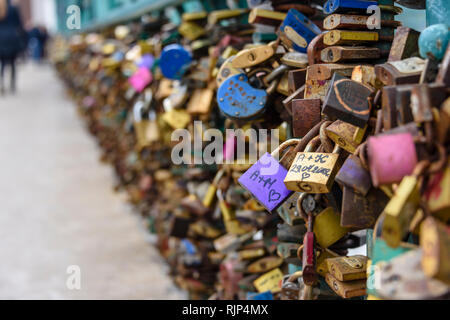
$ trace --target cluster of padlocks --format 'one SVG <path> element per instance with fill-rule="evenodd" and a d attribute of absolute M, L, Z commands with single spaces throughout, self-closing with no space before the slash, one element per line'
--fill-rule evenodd
<path fill-rule="evenodd" d="M 125 190 L 135 208 L 146 220 L 150 231 L 157 235 L 157 247 L 167 260 L 176 284 L 187 290 L 194 299 L 302 300 L 317 299 L 427 299 L 448 298 L 450 291 L 450 170 L 448 157 L 450 146 L 450 64 L 449 29 L 444 25 L 432 25 L 420 34 L 394 20 L 401 10 L 393 1 L 330 0 L 326 1 L 248 1 L 248 8 L 184 12 L 180 26 L 148 15 L 137 22 L 56 42 L 54 47 L 55 63 L 90 130 L 103 150 L 102 160 L 114 166 L 118 189 Z M 211 137 L 206 137 L 208 129 L 216 129 L 225 137 L 222 151 L 210 153 L 215 161 L 208 163 L 205 156 Z M 181 162 L 174 161 L 174 151 L 179 145 L 183 132 L 191 148 L 184 149 Z M 244 133 L 250 129 L 267 132 L 256 140 Z M 423 1 L 398 1 L 403 4 L 423 9 Z M 261 152 L 253 162 L 249 153 L 252 148 Z M 242 145 L 246 151 L 238 157 Z"/>

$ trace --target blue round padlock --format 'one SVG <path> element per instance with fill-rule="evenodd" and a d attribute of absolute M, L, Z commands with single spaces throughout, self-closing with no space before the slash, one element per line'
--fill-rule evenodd
<path fill-rule="evenodd" d="M 267 94 L 265 90 L 253 88 L 249 83 L 248 78 L 244 73 L 231 76 L 224 81 L 219 88 L 217 94 L 217 101 L 220 109 L 227 117 L 240 120 L 257 118 L 263 114 L 265 110 L 267 99 Z"/>
<path fill-rule="evenodd" d="M 448 45 L 450 34 L 449 28 L 444 24 L 435 24 L 423 30 L 419 38 L 419 45 L 420 55 L 424 58 L 433 57 L 438 60 L 442 60 Z"/>
<path fill-rule="evenodd" d="M 192 61 L 192 57 L 191 53 L 182 46 L 178 44 L 172 44 L 165 47 L 162 51 L 159 61 L 159 66 L 164 77 L 174 80 L 179 80 L 187 70 Z"/>

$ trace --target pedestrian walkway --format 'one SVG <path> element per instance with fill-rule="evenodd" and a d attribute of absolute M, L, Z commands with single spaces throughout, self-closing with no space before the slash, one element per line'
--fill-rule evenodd
<path fill-rule="evenodd" d="M 93 138 L 89 136 L 77 114 L 75 106 L 65 95 L 63 86 L 50 66 L 21 65 L 19 69 L 17 96 L 0 97 L 0 147 L 2 158 L 0 164 L 0 299 L 185 299 L 186 295 L 175 287 L 167 274 L 167 267 L 157 251 L 149 242 L 149 238 L 138 215 L 133 214 L 121 195 L 113 192 L 113 169 L 98 162 L 100 154 Z M 79 266 L 81 273 L 81 290 L 68 290 L 66 283 L 69 276 L 75 277 L 77 273 L 67 274 L 68 266 Z"/>

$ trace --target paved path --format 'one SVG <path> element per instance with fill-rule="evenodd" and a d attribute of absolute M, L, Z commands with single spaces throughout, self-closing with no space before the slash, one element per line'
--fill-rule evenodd
<path fill-rule="evenodd" d="M 99 163 L 99 152 L 94 141 L 85 130 L 73 104 L 65 97 L 63 87 L 50 66 L 20 66 L 18 92 L 16 96 L 0 97 L 0 152 L 1 156 L 0 173 L 0 299 L 185 299 L 185 294 L 175 288 L 167 275 L 167 268 L 156 250 L 149 243 L 149 237 L 137 215 L 131 213 L 122 196 L 113 192 L 113 176 L 110 167 Z M 81 290 L 69 290 L 66 285 L 68 277 L 67 268 L 72 265 L 80 266 L 81 272 Z"/>

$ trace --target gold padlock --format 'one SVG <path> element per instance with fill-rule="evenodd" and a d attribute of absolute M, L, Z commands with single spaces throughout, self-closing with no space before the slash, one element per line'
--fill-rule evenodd
<path fill-rule="evenodd" d="M 416 166 L 412 175 L 404 177 L 398 187 L 393 197 L 384 209 L 385 216 L 382 229 L 382 236 L 383 238 L 389 246 L 394 248 L 398 247 L 406 234 L 409 230 L 410 224 L 419 206 L 421 197 L 419 188 L 420 180 L 420 176 L 425 169 L 429 166 L 429 162 L 425 160 L 418 163 Z"/>
<path fill-rule="evenodd" d="M 318 193 L 327 193 L 331 192 L 331 188 L 336 174 L 339 168 L 338 160 L 341 149 L 337 144 L 332 153 L 323 153 L 313 152 L 314 144 L 316 142 L 318 137 L 311 141 L 304 151 L 298 153 L 289 170 L 284 181 L 287 189 L 294 191 L 317 194 Z"/>
<path fill-rule="evenodd" d="M 323 248 L 327 248 L 339 240 L 343 237 L 348 233 L 350 229 L 340 226 L 340 217 L 331 206 L 324 210 L 318 215 L 314 219 L 314 223 L 313 230 L 316 237 L 317 243 Z"/>

